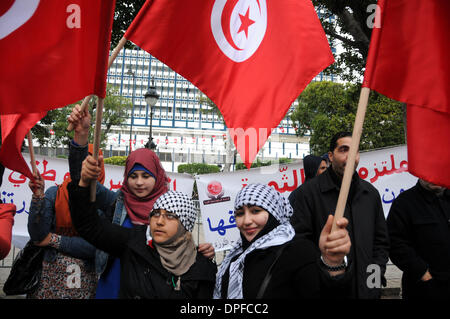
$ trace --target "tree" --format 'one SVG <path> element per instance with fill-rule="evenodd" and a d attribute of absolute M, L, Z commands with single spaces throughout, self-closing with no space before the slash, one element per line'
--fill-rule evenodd
<path fill-rule="evenodd" d="M 334 46 L 338 43 L 342 44 L 343 53 L 335 54 L 336 63 L 325 70 L 325 73 L 330 73 L 340 75 L 343 80 L 350 81 L 354 81 L 363 75 L 366 60 L 375 16 L 375 11 L 377 0 L 312 0 L 317 12 L 320 12 L 319 17 L 322 23 L 323 28 L 329 39 L 330 43 Z M 330 21 L 330 17 L 335 17 L 335 21 Z"/>
<path fill-rule="evenodd" d="M 116 3 L 114 18 L 114 22 L 112 28 L 111 45 L 111 49 L 115 48 L 133 20 L 145 2 L 145 0 L 117 0 Z M 134 46 L 128 41 L 125 48 L 131 48 Z"/>
<path fill-rule="evenodd" d="M 32 128 L 32 133 L 34 138 L 38 139 L 39 146 L 48 146 L 55 148 L 61 145 L 67 145 L 73 137 L 73 131 L 68 133 L 66 130 L 68 124 L 67 119 L 75 104 L 81 104 L 82 100 L 78 102 L 59 109 L 50 110 L 45 117 Z M 118 93 L 112 86 L 108 85 L 107 90 L 102 118 L 101 147 L 105 147 L 108 134 L 111 130 L 112 126 L 120 125 L 124 123 L 128 116 L 128 112 L 132 106 L 130 99 L 119 96 Z M 97 102 L 96 98 L 91 100 L 89 108 L 92 118 L 92 123 L 95 123 L 95 109 Z M 90 130 L 89 142 L 93 143 L 93 130 Z"/>
<path fill-rule="evenodd" d="M 344 130 L 352 132 L 360 91 L 360 86 L 356 84 L 343 84 L 331 82 L 313 82 L 304 90 L 298 99 L 299 104 L 290 116 L 294 126 L 297 130 L 297 135 L 302 136 L 310 134 L 310 148 L 312 154 L 320 155 L 328 151 L 329 141 L 334 134 Z M 405 143 L 402 110 L 401 104 L 373 91 L 370 96 L 360 143 L 360 150 L 364 150 L 396 145 Z"/>

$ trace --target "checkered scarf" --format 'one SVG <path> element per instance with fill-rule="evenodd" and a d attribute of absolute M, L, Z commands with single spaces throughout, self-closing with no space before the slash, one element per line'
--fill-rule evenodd
<path fill-rule="evenodd" d="M 228 299 L 243 299 L 242 287 L 245 257 L 254 250 L 259 249 L 265 249 L 274 246 L 281 245 L 293 239 L 295 232 L 289 221 L 290 217 L 294 212 L 287 198 L 283 197 L 281 194 L 271 187 L 261 184 L 250 184 L 242 189 L 237 195 L 234 207 L 236 211 L 244 205 L 253 205 L 261 207 L 276 218 L 280 223 L 280 225 L 265 235 L 259 238 L 254 242 L 243 252 L 242 241 L 243 240 L 239 239 L 222 262 L 216 278 L 216 283 L 214 293 L 214 299 L 221 299 L 222 282 L 222 278 L 229 267 L 229 272 Z M 235 262 L 230 262 L 235 256 L 239 256 Z"/>
<path fill-rule="evenodd" d="M 187 231 L 192 232 L 195 222 L 197 216 L 197 212 L 194 205 L 193 201 L 185 194 L 180 192 L 170 190 L 165 193 L 158 198 L 153 206 L 153 209 L 164 209 L 168 211 L 176 214 L 179 218 L 181 223 Z"/>

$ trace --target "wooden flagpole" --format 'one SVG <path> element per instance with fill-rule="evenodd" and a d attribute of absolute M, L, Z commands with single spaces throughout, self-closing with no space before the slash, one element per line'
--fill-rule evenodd
<path fill-rule="evenodd" d="M 128 40 L 124 37 L 122 37 L 118 44 L 113 51 L 110 57 L 109 57 L 107 69 L 109 69 L 112 64 L 118 55 L 119 53 L 125 45 Z M 85 97 L 81 105 L 81 111 L 87 110 L 86 109 L 93 95 L 88 95 L 90 96 Z M 69 131 L 69 132 L 73 130 L 73 126 L 70 122 L 66 130 Z"/>
<path fill-rule="evenodd" d="M 348 196 L 350 186 L 352 178 L 355 168 L 355 163 L 356 157 L 358 152 L 361 135 L 369 98 L 370 92 L 370 88 L 363 87 L 361 90 L 354 126 L 352 134 L 352 139 L 346 164 L 337 204 L 335 213 L 331 233 L 337 229 L 336 220 L 344 216 L 344 212 Z"/>
<path fill-rule="evenodd" d="M 96 112 L 96 119 L 94 135 L 93 152 L 93 157 L 97 160 L 99 155 L 99 151 L 101 135 L 101 128 L 103 109 L 104 103 L 104 99 L 99 97 Z M 96 198 L 96 186 L 97 180 L 93 180 L 92 182 L 91 180 L 90 191 L 90 198 L 91 202 L 95 202 Z"/>
<path fill-rule="evenodd" d="M 37 170 L 34 151 L 32 138 L 31 131 L 32 130 L 30 130 L 27 135 L 28 137 L 28 141 L 30 157 L 30 160 L 32 168 L 33 175 L 37 174 Z"/>

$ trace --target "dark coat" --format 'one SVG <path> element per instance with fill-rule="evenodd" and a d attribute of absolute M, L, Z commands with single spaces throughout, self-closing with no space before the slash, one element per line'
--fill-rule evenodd
<path fill-rule="evenodd" d="M 439 198 L 431 192 L 423 188 L 418 181 L 415 186 L 402 193 L 394 200 L 389 213 L 387 221 L 389 233 L 391 240 L 390 257 L 393 263 L 403 271 L 402 282 L 402 292 L 403 298 L 450 298 L 450 195 Z M 428 269 L 434 279 L 422 283 L 421 278 Z"/>
<path fill-rule="evenodd" d="M 271 279 L 262 297 L 265 299 L 318 299 L 316 298 L 338 299 L 347 296 L 351 287 L 351 269 L 348 269 L 346 274 L 332 277 L 324 270 L 320 267 L 320 251 L 308 240 L 297 236 L 284 245 L 254 250 L 245 257 L 243 279 L 243 299 L 255 299 L 257 296 L 264 279 L 278 252 L 283 246 L 283 250 L 279 258 L 273 267 L 271 274 Z M 229 270 L 224 275 L 222 282 L 222 298 L 226 298 L 228 283 Z"/>
<path fill-rule="evenodd" d="M 158 252 L 146 243 L 146 227 L 125 228 L 111 223 L 105 219 L 99 218 L 95 211 L 95 207 L 89 200 L 89 188 L 80 187 L 72 182 L 68 185 L 70 206 L 72 221 L 78 233 L 89 242 L 98 248 L 121 259 L 121 280 L 119 298 L 180 299 L 201 299 L 212 298 L 215 281 L 216 265 L 198 252 L 196 261 L 185 274 L 181 275 L 181 290 L 177 291 L 173 288 L 179 278 L 169 272 L 162 266 Z"/>
<path fill-rule="evenodd" d="M 381 297 L 381 287 L 371 287 L 367 284 L 370 275 L 375 272 L 367 267 L 372 264 L 378 264 L 381 277 L 378 282 L 382 284 L 386 282 L 384 276 L 388 259 L 389 242 L 386 223 L 379 193 L 371 184 L 363 180 L 356 173 L 353 177 L 345 210 L 344 215 L 349 221 L 348 230 L 352 244 L 349 259 L 355 266 L 355 275 L 353 281 L 353 297 L 367 299 Z M 311 240 L 314 244 L 318 245 L 320 234 L 329 214 L 334 214 L 339 194 L 339 190 L 334 173 L 331 166 L 325 172 L 302 185 L 290 194 L 289 199 L 294 211 L 291 221 L 296 233 Z"/>

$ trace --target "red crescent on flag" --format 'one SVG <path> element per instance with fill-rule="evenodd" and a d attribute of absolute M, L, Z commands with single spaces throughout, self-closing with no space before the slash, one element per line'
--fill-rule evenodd
<path fill-rule="evenodd" d="M 231 35 L 230 28 L 230 24 L 232 12 L 236 5 L 239 0 L 230 0 L 232 1 L 227 1 L 227 2 L 223 10 L 221 18 L 221 25 L 226 39 L 232 47 L 236 50 L 242 51 L 234 42 Z"/>

